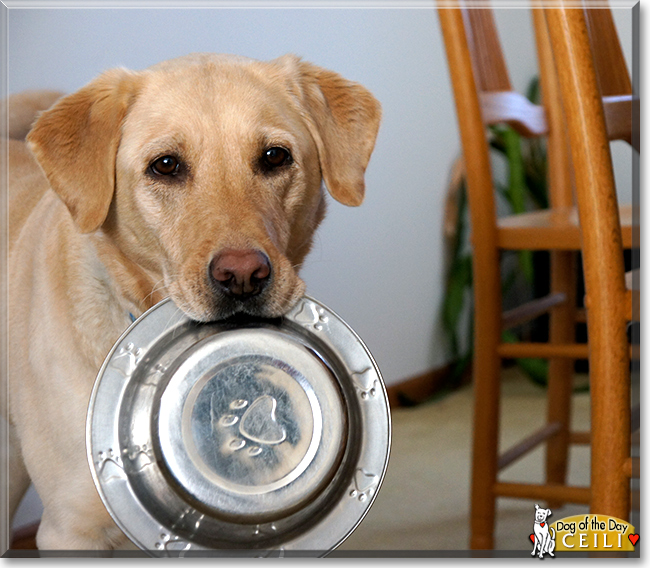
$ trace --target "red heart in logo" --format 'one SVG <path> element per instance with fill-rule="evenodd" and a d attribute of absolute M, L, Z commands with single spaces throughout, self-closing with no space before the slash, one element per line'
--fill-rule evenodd
<path fill-rule="evenodd" d="M 530 534 L 529 537 L 531 541 L 532 542 L 534 543 L 535 542 L 535 538 L 534 534 Z"/>
<path fill-rule="evenodd" d="M 637 534 L 629 534 L 628 537 L 630 541 L 635 546 L 639 539 L 639 535 Z"/>
<path fill-rule="evenodd" d="M 541 525 L 539 526 L 544 527 L 545 525 L 545 523 L 543 522 L 539 524 Z"/>

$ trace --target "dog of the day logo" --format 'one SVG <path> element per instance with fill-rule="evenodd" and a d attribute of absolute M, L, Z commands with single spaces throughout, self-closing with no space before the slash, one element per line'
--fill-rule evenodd
<path fill-rule="evenodd" d="M 629 522 L 613 517 L 603 515 L 592 514 L 588 515 L 577 515 L 556 521 L 553 525 L 556 531 L 556 551 L 634 551 L 639 539 L 639 535 L 635 533 L 635 528 Z"/>
<path fill-rule="evenodd" d="M 583 515 L 578 515 L 561 519 L 549 524 L 546 519 L 553 513 L 550 509 L 544 509 L 535 504 L 535 519 L 533 533 L 529 535 L 533 545 L 532 556 L 538 555 L 541 560 L 545 554 L 554 557 L 556 552 L 575 552 L 596 551 L 605 552 L 634 551 L 640 537 L 636 534 L 634 526 L 629 523 L 618 518 L 595 514 Z"/>
<path fill-rule="evenodd" d="M 555 540 L 556 530 L 548 524 L 547 519 L 553 512 L 549 509 L 540 508 L 536 503 L 535 508 L 535 518 L 533 532 L 530 536 L 533 543 L 533 547 L 532 556 L 538 555 L 543 560 L 544 554 L 548 554 L 554 558 Z"/>

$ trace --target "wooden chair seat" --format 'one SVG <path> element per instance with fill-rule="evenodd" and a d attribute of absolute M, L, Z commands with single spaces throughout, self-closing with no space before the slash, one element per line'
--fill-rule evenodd
<path fill-rule="evenodd" d="M 510 250 L 571 250 L 576 251 L 581 249 L 581 239 L 577 207 L 542 210 L 499 218 L 497 224 L 497 240 L 499 248 Z M 619 208 L 619 214 L 624 248 L 632 248 L 632 205 L 626 205 Z"/>

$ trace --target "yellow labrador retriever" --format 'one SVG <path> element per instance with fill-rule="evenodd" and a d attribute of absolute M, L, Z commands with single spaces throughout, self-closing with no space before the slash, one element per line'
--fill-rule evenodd
<path fill-rule="evenodd" d="M 103 549 L 123 546 L 125 539 L 100 502 L 86 462 L 85 417 L 94 377 L 113 343 L 135 317 L 168 295 L 193 319 L 206 322 L 240 312 L 271 317 L 286 313 L 305 291 L 297 273 L 325 211 L 322 181 L 336 201 L 352 206 L 361 204 L 364 194 L 364 173 L 374 146 L 380 118 L 380 105 L 364 87 L 293 56 L 262 62 L 231 56 L 197 54 L 165 62 L 138 73 L 120 69 L 106 72 L 79 91 L 61 99 L 38 117 L 25 140 L 9 140 L 10 189 L 9 354 L 10 479 L 12 515 L 31 478 L 44 504 L 44 513 L 36 540 L 40 549 Z M 10 100 L 12 116 L 28 115 L 34 97 Z M 28 129 L 20 123 L 10 126 L 16 139 Z"/>

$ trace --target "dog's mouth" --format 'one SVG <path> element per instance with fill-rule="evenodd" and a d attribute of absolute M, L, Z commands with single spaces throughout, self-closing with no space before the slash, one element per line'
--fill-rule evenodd
<path fill-rule="evenodd" d="M 232 291 L 215 284 L 211 279 L 205 279 L 201 286 L 184 286 L 180 281 L 172 282 L 167 286 L 170 296 L 175 303 L 187 316 L 196 321 L 204 323 L 240 317 L 249 317 L 269 319 L 281 317 L 289 311 L 305 293 L 305 283 L 295 275 L 290 283 L 274 274 L 264 287 L 257 286 L 255 282 Z"/>
<path fill-rule="evenodd" d="M 283 314 L 278 314 L 273 310 L 269 308 L 269 302 L 268 298 L 269 294 L 265 293 L 248 297 L 229 296 L 229 295 L 216 292 L 213 309 L 209 317 L 211 321 L 226 319 L 238 316 L 267 317 L 276 317 Z"/>

